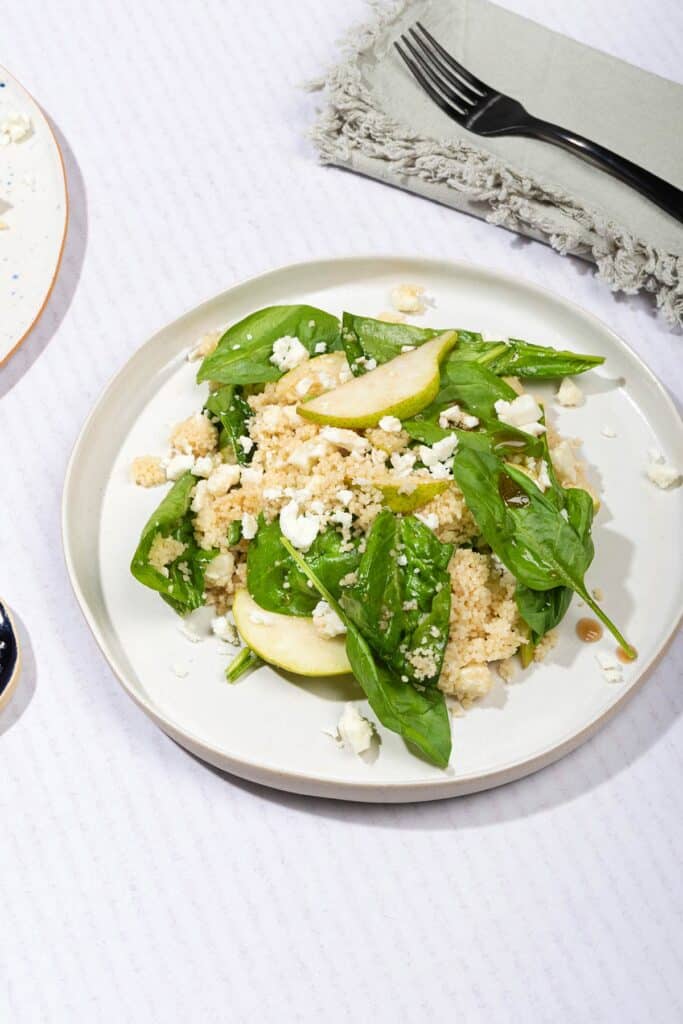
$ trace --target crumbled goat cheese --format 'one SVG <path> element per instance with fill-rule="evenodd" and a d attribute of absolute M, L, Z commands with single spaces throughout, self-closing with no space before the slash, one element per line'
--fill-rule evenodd
<path fill-rule="evenodd" d="M 251 466 L 242 468 L 241 473 L 241 481 L 243 485 L 258 485 L 261 481 L 263 477 L 263 469 L 260 467 L 252 467 Z"/>
<path fill-rule="evenodd" d="M 617 434 L 615 430 L 609 425 L 604 425 L 601 430 L 602 437 L 611 438 L 616 438 Z"/>
<path fill-rule="evenodd" d="M 448 459 L 452 455 L 456 448 L 458 443 L 457 437 L 454 433 L 440 440 L 430 447 L 424 445 L 420 445 L 419 450 L 420 458 L 425 466 L 431 467 Z"/>
<path fill-rule="evenodd" d="M 313 439 L 302 444 L 292 453 L 288 460 L 290 464 L 305 471 L 309 470 L 313 462 L 325 457 L 329 452 L 329 446 L 326 441 L 322 441 Z"/>
<path fill-rule="evenodd" d="M 209 493 L 215 496 L 227 494 L 229 490 L 239 482 L 242 474 L 239 465 L 227 464 L 221 464 L 213 470 L 207 481 L 207 485 Z"/>
<path fill-rule="evenodd" d="M 312 614 L 313 624 L 318 634 L 325 639 L 330 639 L 334 637 L 346 634 L 347 630 L 344 624 L 336 612 L 330 606 L 326 601 L 320 600 L 314 609 Z"/>
<path fill-rule="evenodd" d="M 31 121 L 29 117 L 21 113 L 9 113 L 0 123 L 0 145 L 2 146 L 23 141 L 30 133 L 32 129 Z"/>
<path fill-rule="evenodd" d="M 247 540 L 253 539 L 256 535 L 258 528 L 258 521 L 256 516 L 248 512 L 244 512 L 241 519 L 242 531 L 242 537 Z"/>
<path fill-rule="evenodd" d="M 494 681 L 490 670 L 486 664 L 471 663 L 460 668 L 458 679 L 458 693 L 461 699 L 468 701 L 480 699 L 488 694 Z"/>
<path fill-rule="evenodd" d="M 215 636 L 231 645 L 236 645 L 238 641 L 237 633 L 234 624 L 230 620 L 227 614 L 212 618 L 211 623 L 211 630 Z"/>
<path fill-rule="evenodd" d="M 343 531 L 349 530 L 352 524 L 353 517 L 351 513 L 343 509 L 336 509 L 331 513 L 330 518 L 331 521 L 337 523 L 342 526 Z"/>
<path fill-rule="evenodd" d="M 425 305 L 422 297 L 425 289 L 421 286 L 404 284 L 394 288 L 391 292 L 391 303 L 396 310 L 403 313 L 423 313 L 425 310 Z"/>
<path fill-rule="evenodd" d="M 201 479 L 196 486 L 194 492 L 191 505 L 191 510 L 196 513 L 200 513 L 207 503 L 208 481 L 203 479 Z"/>
<path fill-rule="evenodd" d="M 274 486 L 272 487 L 267 487 L 263 489 L 263 496 L 267 501 L 276 500 L 282 497 L 283 489 L 279 486 Z"/>
<path fill-rule="evenodd" d="M 405 476 L 409 475 L 414 466 L 416 459 L 415 453 L 408 451 L 403 454 L 396 452 L 392 453 L 390 457 L 390 462 L 392 467 L 395 471 L 397 476 Z"/>
<path fill-rule="evenodd" d="M 305 396 L 310 389 L 312 384 L 312 378 L 308 377 L 304 377 L 296 383 L 295 390 L 298 396 Z"/>
<path fill-rule="evenodd" d="M 402 567 L 406 566 L 408 562 L 407 556 L 404 554 L 399 554 L 397 558 L 397 564 Z"/>
<path fill-rule="evenodd" d="M 556 398 L 560 405 L 567 407 L 576 407 L 582 404 L 584 396 L 582 391 L 574 381 L 569 377 L 565 377 L 562 381 L 556 394 Z"/>
<path fill-rule="evenodd" d="M 552 463 L 556 471 L 562 479 L 563 482 L 575 484 L 577 480 L 577 462 L 572 448 L 568 441 L 563 440 L 551 449 L 550 453 Z"/>
<path fill-rule="evenodd" d="M 401 422 L 399 418 L 394 416 L 389 415 L 381 418 L 379 424 L 380 429 L 390 433 L 399 433 L 402 428 Z"/>
<path fill-rule="evenodd" d="M 537 478 L 537 484 L 541 491 L 544 491 L 551 486 L 551 482 L 549 474 L 548 464 L 545 460 L 541 460 Z"/>
<path fill-rule="evenodd" d="M 547 429 L 539 421 L 542 415 L 542 409 L 531 395 L 523 394 L 510 402 L 500 399 L 495 402 L 494 407 L 500 421 L 508 425 L 519 429 L 534 436 L 539 436 Z"/>
<path fill-rule="evenodd" d="M 439 517 L 434 513 L 424 513 L 414 512 L 415 517 L 425 524 L 430 530 L 436 530 L 439 526 Z"/>
<path fill-rule="evenodd" d="M 214 466 L 213 459 L 209 456 L 201 456 L 196 459 L 191 469 L 192 474 L 196 476 L 205 478 L 209 477 L 213 470 Z"/>
<path fill-rule="evenodd" d="M 650 450 L 648 454 L 649 458 L 649 462 L 646 473 L 649 479 L 658 487 L 662 489 L 668 489 L 678 484 L 681 478 L 681 474 L 675 467 L 668 463 L 663 455 L 659 452 L 655 450 Z"/>
<path fill-rule="evenodd" d="M 205 573 L 205 579 L 208 584 L 214 585 L 220 587 L 226 587 L 230 582 L 234 572 L 235 564 L 235 560 L 232 553 L 228 552 L 219 554 L 208 563 Z"/>
<path fill-rule="evenodd" d="M 238 438 L 238 442 L 244 453 L 247 455 L 250 453 L 254 446 L 254 441 L 248 435 L 243 435 Z"/>
<path fill-rule="evenodd" d="M 293 499 L 280 510 L 279 523 L 283 534 L 293 546 L 300 550 L 307 550 L 318 535 L 320 528 L 320 516 L 307 514 L 300 515 L 298 502 Z"/>
<path fill-rule="evenodd" d="M 373 729 L 371 724 L 365 717 L 360 714 L 354 705 L 347 703 L 339 720 L 337 728 L 339 738 L 342 743 L 358 755 L 366 751 L 371 747 L 373 735 Z"/>
<path fill-rule="evenodd" d="M 343 505 L 348 505 L 353 497 L 353 491 L 346 489 L 342 489 L 337 492 L 336 497 Z"/>
<path fill-rule="evenodd" d="M 327 350 L 327 344 L 323 341 L 316 343 L 314 350 L 315 354 L 324 354 Z"/>
<path fill-rule="evenodd" d="M 479 425 L 479 421 L 478 417 L 463 412 L 457 404 L 442 411 L 439 416 L 439 425 L 442 429 L 446 429 L 451 425 L 465 429 L 473 429 Z"/>
<path fill-rule="evenodd" d="M 452 470 L 444 463 L 438 462 L 429 467 L 430 476 L 437 480 L 444 480 L 453 478 Z"/>
<path fill-rule="evenodd" d="M 326 426 L 320 430 L 320 436 L 325 440 L 337 447 L 352 451 L 361 452 L 366 451 L 369 447 L 369 443 L 367 439 L 349 429 Z"/>
<path fill-rule="evenodd" d="M 604 677 L 609 683 L 617 683 L 623 681 L 623 673 L 622 666 L 614 655 L 602 652 L 596 653 L 596 659 Z"/>
<path fill-rule="evenodd" d="M 274 341 L 270 362 L 277 366 L 283 372 L 293 369 L 308 358 L 308 352 L 298 338 L 286 335 Z"/>
<path fill-rule="evenodd" d="M 163 461 L 167 480 L 173 481 L 177 481 L 184 473 L 193 468 L 195 460 L 193 456 L 189 454 L 177 454 Z"/>

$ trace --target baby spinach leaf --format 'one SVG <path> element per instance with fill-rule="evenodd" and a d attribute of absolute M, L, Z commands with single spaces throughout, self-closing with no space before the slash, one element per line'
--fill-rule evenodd
<path fill-rule="evenodd" d="M 603 357 L 575 353 L 538 345 L 518 339 L 485 341 L 480 333 L 458 329 L 458 343 L 448 356 L 446 365 L 464 362 L 477 363 L 490 369 L 494 375 L 528 377 L 536 379 L 549 379 L 582 373 L 604 363 Z M 405 324 L 393 324 L 344 312 L 342 332 L 342 340 L 349 363 L 356 375 L 366 372 L 364 366 L 355 361 L 360 357 L 373 358 L 380 364 L 400 354 L 405 345 L 418 346 L 446 329 L 423 328 Z"/>
<path fill-rule="evenodd" d="M 306 558 L 292 546 L 286 538 L 282 538 L 282 543 L 295 563 L 312 583 L 322 598 L 326 600 L 345 623 L 347 630 L 346 650 L 355 677 L 363 689 L 372 709 L 384 726 L 402 736 L 409 746 L 439 767 L 446 768 L 450 758 L 452 743 L 449 718 L 443 693 L 435 688 L 418 690 L 408 682 L 401 681 L 375 656 L 359 630 L 308 564 Z"/>
<path fill-rule="evenodd" d="M 248 464 L 253 454 L 253 449 L 247 452 L 240 443 L 240 438 L 248 436 L 248 422 L 252 415 L 251 408 L 244 398 L 241 387 L 236 385 L 226 385 L 211 394 L 204 405 L 204 409 L 214 418 L 218 420 L 219 426 L 219 445 L 221 449 L 230 446 L 237 462 L 242 465 Z"/>
<path fill-rule="evenodd" d="M 204 578 L 206 566 L 216 555 L 218 551 L 206 551 L 198 547 L 195 539 L 190 506 L 196 480 L 189 471 L 178 479 L 145 525 L 130 567 L 133 576 L 146 586 L 159 592 L 165 601 L 181 615 L 201 606 L 204 602 Z M 185 545 L 184 550 L 166 568 L 165 574 L 150 564 L 149 557 L 154 542 L 158 537 L 174 539 Z"/>
<path fill-rule="evenodd" d="M 317 592 L 308 585 L 308 579 L 282 547 L 282 533 L 277 519 L 268 525 L 261 516 L 256 537 L 250 542 L 247 557 L 247 586 L 251 595 L 258 604 L 266 610 L 298 616 L 310 616 L 318 601 Z M 341 588 L 339 580 L 357 568 L 360 558 L 357 541 L 347 550 L 340 533 L 332 527 L 317 536 L 307 553 L 307 561 L 326 587 L 338 598 Z"/>
<path fill-rule="evenodd" d="M 584 576 L 593 558 L 593 545 L 589 534 L 580 535 L 577 526 L 583 531 L 590 528 L 589 495 L 583 499 L 575 488 L 567 496 L 566 518 L 551 496 L 545 496 L 531 479 L 517 467 L 504 463 L 492 453 L 462 448 L 454 457 L 454 476 L 485 540 L 521 585 L 536 591 L 550 591 L 557 587 L 568 587 L 579 595 L 609 629 L 626 652 L 631 653 L 632 649 L 617 628 L 595 602 L 584 584 Z"/>
<path fill-rule="evenodd" d="M 492 347 L 488 354 L 484 353 L 480 361 L 485 361 L 493 372 L 501 376 L 517 376 L 523 378 L 550 379 L 581 374 L 605 362 L 603 357 L 581 354 L 534 344 L 518 339 L 510 338 L 500 350 L 501 343 L 489 343 L 498 347 L 497 353 Z"/>
<path fill-rule="evenodd" d="M 452 545 L 441 544 L 430 529 L 414 516 L 398 517 L 386 509 L 374 520 L 357 572 L 357 581 L 343 592 L 340 602 L 344 610 L 361 632 L 371 647 L 400 677 L 423 686 L 435 686 L 440 674 L 449 630 L 451 589 L 447 566 L 453 551 Z"/>
<path fill-rule="evenodd" d="M 362 357 L 375 359 L 378 364 L 385 363 L 402 353 L 404 346 L 418 346 L 443 332 L 435 329 L 423 328 L 405 324 L 396 324 L 344 312 L 342 320 L 341 340 L 350 366 L 355 375 L 362 375 L 366 370 L 363 364 L 356 361 Z"/>
<path fill-rule="evenodd" d="M 324 344 L 327 352 L 340 348 L 340 331 L 339 320 L 330 314 L 309 305 L 280 305 L 268 307 L 253 313 L 231 327 L 223 334 L 215 351 L 203 360 L 197 376 L 198 382 L 212 380 L 227 384 L 252 384 L 278 380 L 284 373 L 270 361 L 274 342 L 284 336 L 297 337 L 311 355 L 315 354 L 316 345 Z"/>

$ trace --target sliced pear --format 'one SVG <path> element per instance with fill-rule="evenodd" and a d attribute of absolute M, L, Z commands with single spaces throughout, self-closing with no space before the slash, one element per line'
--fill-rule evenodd
<path fill-rule="evenodd" d="M 296 367 L 285 374 L 277 383 L 275 387 L 275 396 L 278 401 L 288 401 L 295 402 L 307 397 L 314 397 L 338 385 L 341 374 L 345 371 L 349 372 L 347 359 L 344 351 L 336 351 L 305 360 Z M 304 395 L 297 391 L 297 386 L 304 380 L 309 381 L 309 386 Z"/>
<path fill-rule="evenodd" d="M 392 415 L 404 419 L 414 416 L 437 396 L 440 383 L 440 363 L 457 341 L 456 331 L 448 331 L 430 340 L 411 352 L 402 354 L 362 376 L 354 378 L 332 390 L 298 406 L 298 414 L 315 423 L 357 429 L 376 426 L 384 415 Z"/>
<path fill-rule="evenodd" d="M 380 489 L 383 495 L 384 505 L 393 512 L 400 513 L 410 513 L 426 504 L 436 496 L 446 490 L 449 485 L 450 481 L 446 480 L 436 480 L 418 483 L 411 492 L 403 492 L 395 485 L 380 485 Z"/>
<path fill-rule="evenodd" d="M 233 614 L 237 628 L 244 642 L 266 662 L 294 673 L 305 676 L 333 676 L 351 673 L 351 668 L 347 657 L 344 637 L 322 638 L 316 630 L 311 618 L 291 616 L 270 612 L 263 609 L 252 599 L 247 590 L 242 589 L 234 595 Z"/>

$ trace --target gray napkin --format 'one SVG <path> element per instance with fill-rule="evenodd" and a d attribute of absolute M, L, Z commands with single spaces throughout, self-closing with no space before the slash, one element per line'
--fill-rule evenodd
<path fill-rule="evenodd" d="M 572 253 L 592 260 L 611 289 L 634 293 L 642 289 L 655 293 L 658 307 L 671 323 L 683 324 L 683 226 L 624 184 L 553 145 L 522 138 L 485 139 L 465 131 L 447 117 L 417 85 L 394 50 L 392 42 L 407 27 L 420 19 L 442 44 L 485 81 L 521 101 L 531 113 L 587 136 L 683 188 L 683 87 L 576 42 L 483 0 L 401 0 L 385 3 L 373 1 L 374 22 L 354 31 L 341 62 L 314 86 L 325 90 L 325 104 L 312 133 L 323 160 L 380 179 L 550 244 L 561 253 Z"/>

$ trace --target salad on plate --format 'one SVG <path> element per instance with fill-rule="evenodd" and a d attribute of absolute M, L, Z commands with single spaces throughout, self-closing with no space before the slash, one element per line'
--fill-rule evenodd
<path fill-rule="evenodd" d="M 547 655 L 572 598 L 579 597 L 593 617 L 584 640 L 611 633 L 624 660 L 636 654 L 584 581 L 594 554 L 592 524 L 598 503 L 577 453 L 579 442 L 558 436 L 533 384 L 555 379 L 559 404 L 580 405 L 582 393 L 574 378 L 602 364 L 602 358 L 509 338 L 491 340 L 469 330 L 425 328 L 406 321 L 405 314 L 423 311 L 421 289 L 403 286 L 395 290 L 396 311 L 374 318 L 344 313 L 342 318 L 308 305 L 280 305 L 258 310 L 226 329 L 209 333 L 190 351 L 204 399 L 201 408 L 173 428 L 167 454 L 139 456 L 133 463 L 133 480 L 142 487 L 173 484 L 143 529 L 130 569 L 137 580 L 156 591 L 181 617 L 210 606 L 213 633 L 236 649 L 225 675 L 234 683 L 262 662 L 307 677 L 352 674 L 363 689 L 376 723 L 348 704 L 340 720 L 337 739 L 361 754 L 375 742 L 379 725 L 400 735 L 412 752 L 444 769 L 451 756 L 451 719 L 490 692 L 495 672 L 505 680 Z M 620 673 L 616 656 L 602 666 L 606 673 Z"/>

